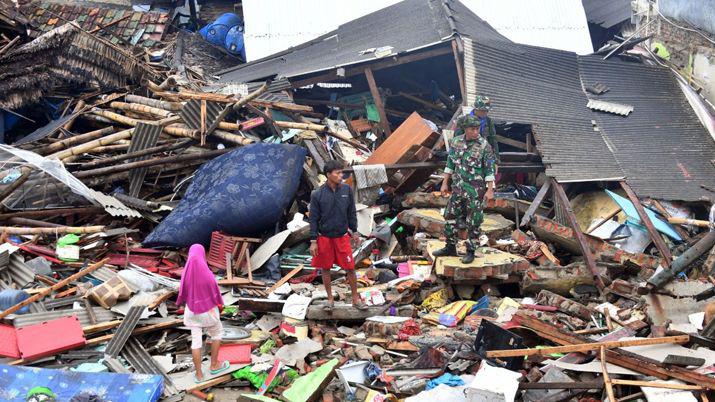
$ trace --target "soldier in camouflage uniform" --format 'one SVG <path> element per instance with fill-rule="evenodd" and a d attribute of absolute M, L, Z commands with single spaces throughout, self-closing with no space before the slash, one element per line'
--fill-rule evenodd
<path fill-rule="evenodd" d="M 500 162 L 499 150 L 498 143 L 496 139 L 496 130 L 493 120 L 487 115 L 491 107 L 491 102 L 488 96 L 478 95 L 473 105 L 473 110 L 469 115 L 461 117 L 457 122 L 457 129 L 455 132 L 455 137 L 464 134 L 464 130 L 461 127 L 460 121 L 469 116 L 476 116 L 480 122 L 480 130 L 483 135 L 491 146 L 494 152 L 496 164 Z"/>
<path fill-rule="evenodd" d="M 475 243 L 481 234 L 480 227 L 483 221 L 483 211 L 485 200 L 493 198 L 495 167 L 495 158 L 493 150 L 484 137 L 480 134 L 480 119 L 475 116 L 469 115 L 460 120 L 461 127 L 464 131 L 464 135 L 455 137 L 450 143 L 450 147 L 444 179 L 442 186 L 442 192 L 447 193 L 449 189 L 449 180 L 453 177 L 452 194 L 446 208 L 444 217 L 447 221 L 445 227 L 446 247 L 432 253 L 436 256 L 456 255 L 456 244 L 459 238 L 458 230 L 467 229 L 467 253 L 462 259 L 462 263 L 469 264 L 475 259 Z"/>

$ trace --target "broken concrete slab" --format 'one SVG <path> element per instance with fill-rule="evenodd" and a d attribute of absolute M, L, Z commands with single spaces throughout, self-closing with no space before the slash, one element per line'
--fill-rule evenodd
<path fill-rule="evenodd" d="M 525 271 L 530 267 L 529 261 L 518 255 L 505 252 L 493 248 L 485 247 L 481 247 L 476 250 L 484 256 L 478 257 L 470 264 L 464 264 L 460 261 L 461 257 L 434 257 L 433 252 L 443 247 L 445 243 L 437 240 L 432 240 L 427 243 L 427 252 L 430 257 L 435 263 L 435 274 L 451 278 L 456 281 L 482 281 L 491 278 L 495 278 L 505 280 L 509 279 L 512 274 Z"/>
<path fill-rule="evenodd" d="M 415 227 L 418 231 L 422 231 L 439 238 L 444 232 L 445 220 L 440 210 L 427 208 L 413 208 L 415 209 L 404 210 L 398 214 L 398 219 L 400 223 Z M 486 236 L 493 240 L 509 236 L 514 228 L 514 222 L 505 218 L 498 214 L 485 214 L 481 229 Z"/>

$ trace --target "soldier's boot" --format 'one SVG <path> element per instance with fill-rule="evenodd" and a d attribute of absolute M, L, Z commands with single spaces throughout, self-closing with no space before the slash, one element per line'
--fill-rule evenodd
<path fill-rule="evenodd" d="M 437 257 L 448 256 L 456 256 L 457 252 L 455 244 L 453 244 L 447 243 L 445 247 L 437 250 L 433 252 L 433 256 Z"/>
<path fill-rule="evenodd" d="M 470 247 L 467 247 L 466 252 L 466 254 L 462 257 L 461 262 L 463 264 L 470 264 L 474 261 L 475 257 L 475 252 L 474 248 Z"/>

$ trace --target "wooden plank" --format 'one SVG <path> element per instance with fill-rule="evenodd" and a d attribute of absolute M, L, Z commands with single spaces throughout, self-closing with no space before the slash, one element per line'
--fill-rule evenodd
<path fill-rule="evenodd" d="M 554 178 L 551 178 L 554 193 L 561 202 L 568 221 L 578 242 L 587 265 L 593 276 L 594 282 L 601 293 L 605 287 L 605 286 L 599 274 L 593 254 L 584 236 L 576 219 L 573 209 L 563 188 Z"/>
<path fill-rule="evenodd" d="M 451 46 L 441 43 L 432 48 L 426 49 L 422 51 L 412 52 L 408 54 L 383 58 L 369 63 L 364 63 L 363 65 L 350 68 L 345 68 L 345 73 L 338 77 L 336 68 L 326 73 L 295 81 L 291 81 L 292 88 L 299 88 L 304 86 L 324 82 L 328 82 L 340 78 L 363 74 L 365 66 L 369 66 L 372 71 L 375 71 L 387 68 L 412 62 L 448 54 L 452 52 Z"/>
<path fill-rule="evenodd" d="M 551 181 L 547 180 L 541 187 L 538 192 L 534 199 L 524 214 L 521 222 L 520 227 L 523 227 L 527 225 L 540 206 L 543 202 L 545 198 L 548 194 L 551 186 Z"/>
<path fill-rule="evenodd" d="M 465 81 L 465 77 L 463 67 L 463 63 L 461 59 L 459 54 L 457 41 L 460 38 L 456 37 L 451 41 L 452 51 L 454 58 L 458 78 L 460 87 L 460 91 L 462 99 L 462 104 L 466 106 L 467 98 L 467 94 Z"/>
<path fill-rule="evenodd" d="M 399 163 L 402 156 L 406 154 L 413 145 L 421 145 L 430 139 L 434 131 L 430 126 L 425 123 L 423 119 L 417 112 L 413 112 L 372 154 L 365 162 L 366 165 L 375 164 L 385 164 L 387 165 Z"/>
<path fill-rule="evenodd" d="M 664 258 L 666 267 L 670 267 L 672 260 L 672 256 L 660 233 L 656 229 L 647 214 L 643 206 L 635 193 L 625 181 L 620 181 L 621 186 L 636 209 L 641 221 L 645 226 L 652 240 L 655 244 L 657 249 Z"/>
<path fill-rule="evenodd" d="M 372 71 L 369 67 L 365 67 L 364 71 L 370 90 L 372 96 L 380 117 L 380 125 L 386 136 L 389 137 L 392 133 L 382 100 Z"/>
<path fill-rule="evenodd" d="M 614 394 L 612 384 L 607 370 L 606 361 L 606 356 L 605 354 L 606 348 L 602 346 L 600 348 L 600 359 L 601 367 L 604 383 L 609 401 L 617 401 Z"/>
<path fill-rule="evenodd" d="M 252 281 L 247 278 L 233 278 L 232 280 L 224 279 L 218 281 L 218 284 L 224 286 L 234 286 L 249 285 L 253 285 L 264 286 L 266 282 L 258 281 Z"/>
<path fill-rule="evenodd" d="M 288 281 L 301 271 L 303 268 L 303 264 L 300 264 L 283 277 L 266 291 L 266 294 L 269 294 L 277 289 Z"/>
<path fill-rule="evenodd" d="M 523 142 L 511 139 L 512 138 L 505 137 L 500 135 L 496 135 L 496 140 L 500 143 L 502 143 L 508 145 L 527 151 L 529 150 L 527 144 Z"/>
<path fill-rule="evenodd" d="M 175 327 L 183 324 L 183 319 L 176 319 L 169 321 L 152 325 L 144 326 L 136 329 L 132 331 L 132 335 L 139 335 L 159 330 Z M 110 334 L 102 336 L 96 338 L 88 339 L 85 346 L 90 346 L 97 345 L 102 343 L 107 342 L 113 338 L 115 334 Z"/>
<path fill-rule="evenodd" d="M 616 385 L 623 385 L 644 387 L 661 388 L 680 390 L 688 390 L 695 391 L 708 389 L 698 385 L 692 385 L 651 381 L 626 380 L 618 379 L 611 379 L 610 382 Z"/>
<path fill-rule="evenodd" d="M 606 355 L 610 362 L 643 374 L 661 379 L 674 378 L 688 383 L 701 385 L 709 389 L 715 389 L 715 379 L 696 372 L 678 367 L 667 367 L 661 363 L 652 359 L 619 349 L 606 350 Z M 588 339 L 574 334 L 565 332 L 551 324 L 527 315 L 522 312 L 517 312 L 515 316 L 520 325 L 534 330 L 538 335 L 555 343 L 562 345 L 578 344 L 588 342 Z"/>
<path fill-rule="evenodd" d="M 122 320 L 115 320 L 101 323 L 82 327 L 84 334 L 91 334 L 97 332 L 104 331 L 119 326 L 122 322 Z"/>
<path fill-rule="evenodd" d="M 76 280 L 98 269 L 106 264 L 109 259 L 106 258 L 58 282 L 50 287 L 46 288 L 41 292 L 22 301 L 0 312 L 0 319 L 5 317 L 17 311 L 30 304 L 43 298 L 52 292 L 59 289 Z"/>
<path fill-rule="evenodd" d="M 675 336 L 612 341 L 574 344 L 572 345 L 537 348 L 514 349 L 504 350 L 495 350 L 487 352 L 487 358 L 500 357 L 537 356 L 543 356 L 558 353 L 585 352 L 600 349 L 600 348 L 609 349 L 625 347 L 675 343 L 680 344 L 687 343 L 690 339 L 689 335 L 679 335 Z"/>

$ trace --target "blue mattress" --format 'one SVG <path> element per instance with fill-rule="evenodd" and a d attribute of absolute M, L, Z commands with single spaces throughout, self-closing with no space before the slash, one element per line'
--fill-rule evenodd
<path fill-rule="evenodd" d="M 158 401 L 162 393 L 163 381 L 162 377 L 157 375 L 135 374 L 92 373 L 45 369 L 30 367 L 0 365 L 0 401 L 42 401 L 46 396 L 53 395 L 56 401 L 70 402 L 88 400 L 110 401 L 143 402 Z"/>
<path fill-rule="evenodd" d="M 144 240 L 143 245 L 147 247 L 167 246 L 176 247 L 185 247 L 198 243 L 209 246 L 211 233 L 217 230 L 238 236 L 251 236 L 273 227 L 293 200 L 299 183 L 306 154 L 305 149 L 296 145 L 259 143 L 242 147 L 213 159 L 200 167 L 181 202 Z"/>

